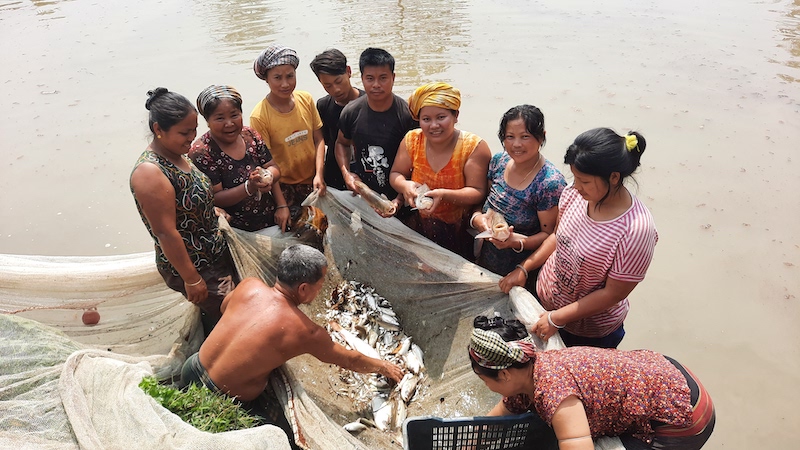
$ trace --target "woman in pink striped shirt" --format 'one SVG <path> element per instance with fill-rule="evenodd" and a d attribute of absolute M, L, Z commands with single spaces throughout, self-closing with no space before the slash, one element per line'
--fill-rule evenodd
<path fill-rule="evenodd" d="M 616 349 L 624 336 L 623 323 L 629 309 L 628 295 L 645 276 L 658 238 L 652 214 L 624 185 L 624 180 L 637 169 L 646 146 L 645 138 L 636 131 L 622 137 L 609 128 L 598 128 L 581 133 L 567 150 L 564 161 L 573 172 L 574 182 L 563 191 L 559 201 L 559 214 L 555 232 L 529 257 L 498 283 L 504 292 L 525 284 L 527 273 L 541 267 L 537 282 L 537 297 L 547 311 L 531 329 L 534 334 L 545 340 L 558 331 L 567 346 L 584 345 Z"/>

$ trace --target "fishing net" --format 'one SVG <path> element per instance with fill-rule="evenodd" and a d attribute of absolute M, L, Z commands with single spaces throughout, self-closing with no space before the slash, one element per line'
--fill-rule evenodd
<path fill-rule="evenodd" d="M 139 448 L 290 448 L 282 430 L 269 425 L 218 434 L 203 433 L 178 419 L 137 387 L 142 377 L 151 374 L 164 381 L 178 375 L 184 359 L 198 349 L 202 339 L 196 307 L 166 287 L 156 271 L 152 252 L 110 257 L 59 257 L 0 255 L 0 325 L 0 337 L 4 341 L 0 355 L 0 444 L 3 448 L 72 449 L 129 448 L 134 441 Z M 408 407 L 407 416 L 465 417 L 485 414 L 499 399 L 472 372 L 466 350 L 475 315 L 499 313 L 533 323 L 542 309 L 527 291 L 516 287 L 509 296 L 498 291 L 497 276 L 441 248 L 409 230 L 396 219 L 382 219 L 360 198 L 332 189 L 315 203 L 329 218 L 324 250 L 331 263 L 323 297 L 344 279 L 365 283 L 390 302 L 404 331 L 424 352 L 425 378 Z M 354 438 L 341 426 L 372 413 L 341 393 L 340 369 L 304 355 L 290 361 L 272 376 L 271 384 L 307 449 L 335 449 L 402 448 L 399 430 L 384 432 L 371 427 Z M 241 275 L 274 281 L 275 262 L 281 250 L 299 239 L 267 233 L 247 233 L 222 225 Z M 322 324 L 326 312 L 323 298 L 304 308 L 308 316 Z M 97 325 L 84 326 L 81 316 L 93 307 L 101 315 Z M 623 449 L 617 439 L 600 439 L 596 448 Z M 546 348 L 558 348 L 563 344 L 556 338 L 549 341 Z"/>

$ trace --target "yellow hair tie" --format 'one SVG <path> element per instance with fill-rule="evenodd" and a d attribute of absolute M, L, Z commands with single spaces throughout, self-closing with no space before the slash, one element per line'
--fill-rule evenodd
<path fill-rule="evenodd" d="M 629 152 L 636 148 L 638 152 L 638 140 L 636 136 L 634 135 L 626 135 L 625 138 L 626 147 Z"/>

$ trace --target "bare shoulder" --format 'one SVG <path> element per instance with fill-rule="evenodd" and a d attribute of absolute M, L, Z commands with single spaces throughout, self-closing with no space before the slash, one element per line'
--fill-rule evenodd
<path fill-rule="evenodd" d="M 166 182 L 166 178 L 159 167 L 155 164 L 151 162 L 141 162 L 133 171 L 131 175 L 131 183 L 135 190 L 137 185 L 144 185 L 145 183 L 149 184 L 155 181 L 158 181 L 162 179 Z"/>
<path fill-rule="evenodd" d="M 270 287 L 260 279 L 253 277 L 249 277 L 240 281 L 236 288 L 231 293 L 231 298 L 228 300 L 230 305 L 261 299 L 267 299 L 270 295 Z"/>

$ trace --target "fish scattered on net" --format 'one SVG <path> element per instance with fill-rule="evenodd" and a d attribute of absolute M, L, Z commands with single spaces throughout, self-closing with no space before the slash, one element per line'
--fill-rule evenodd
<path fill-rule="evenodd" d="M 398 430 L 407 416 L 407 406 L 415 398 L 425 377 L 422 350 L 404 333 L 391 304 L 371 287 L 355 281 L 344 281 L 335 288 L 327 302 L 328 309 L 326 316 L 328 330 L 334 340 L 369 357 L 391 361 L 407 371 L 401 382 L 394 386 L 382 375 L 357 373 L 341 368 L 338 377 L 345 385 L 337 394 L 352 400 L 358 409 L 372 409 L 372 421 L 363 419 L 344 426 L 348 431 L 355 432 L 362 431 L 365 423 L 384 431 Z"/>

